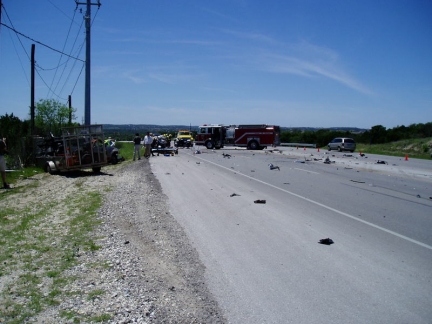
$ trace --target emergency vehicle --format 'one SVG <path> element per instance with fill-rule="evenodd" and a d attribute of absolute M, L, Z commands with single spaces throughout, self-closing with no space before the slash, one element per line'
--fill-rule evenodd
<path fill-rule="evenodd" d="M 209 149 L 219 149 L 225 146 L 232 146 L 245 147 L 252 150 L 264 149 L 269 146 L 274 147 L 280 144 L 280 127 L 278 126 L 262 124 L 244 125 L 235 125 L 225 126 L 221 124 L 205 124 L 200 126 L 195 139 L 195 145 L 203 145 Z"/>

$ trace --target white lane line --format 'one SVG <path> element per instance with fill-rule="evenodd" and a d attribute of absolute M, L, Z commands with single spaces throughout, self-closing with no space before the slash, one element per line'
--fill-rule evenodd
<path fill-rule="evenodd" d="M 306 172 L 315 174 L 319 174 L 319 173 L 308 170 L 297 168 L 293 168 L 293 169 Z"/>
<path fill-rule="evenodd" d="M 415 244 L 426 248 L 432 250 L 432 246 L 426 244 L 395 232 L 374 224 L 356 217 L 323 204 L 292 192 L 278 187 L 269 183 L 263 181 L 252 177 L 230 168 L 225 167 L 213 162 L 197 156 L 194 154 L 187 153 L 190 155 L 219 167 L 243 176 L 247 178 L 263 184 L 286 193 L 311 203 L 329 210 L 346 217 L 357 221 L 370 226 L 377 229 L 405 240 Z"/>

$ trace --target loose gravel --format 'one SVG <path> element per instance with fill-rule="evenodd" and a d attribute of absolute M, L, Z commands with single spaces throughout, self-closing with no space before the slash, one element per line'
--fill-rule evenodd
<path fill-rule="evenodd" d="M 59 304 L 51 307 L 28 319 L 25 323 L 75 323 L 79 317 L 81 323 L 101 322 L 108 323 L 226 323 L 217 303 L 207 288 L 204 278 L 205 269 L 182 228 L 170 213 L 166 197 L 152 171 L 148 159 L 134 162 L 103 168 L 100 176 L 71 177 L 64 175 L 44 175 L 37 180 L 42 183 L 34 189 L 37 199 L 47 199 L 54 194 L 59 194 L 63 191 L 80 190 L 87 188 L 100 191 L 103 195 L 103 203 L 98 213 L 98 217 L 101 222 L 94 230 L 94 241 L 100 248 L 95 251 L 80 251 L 77 255 L 80 264 L 64 272 L 66 276 L 76 278 L 65 287 Z M 30 197 L 26 203 L 32 203 Z M 79 314 L 74 317 L 67 314 Z M 21 185 L 26 185 L 25 180 Z"/>

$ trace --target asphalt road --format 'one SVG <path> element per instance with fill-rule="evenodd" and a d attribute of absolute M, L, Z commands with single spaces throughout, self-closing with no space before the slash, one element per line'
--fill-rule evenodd
<path fill-rule="evenodd" d="M 432 322 L 432 161 L 405 160 L 400 158 L 373 156 L 360 157 L 357 153 L 352 154 L 285 148 L 281 151 L 209 150 L 202 148 L 197 155 L 194 150 L 181 149 L 178 156 L 171 157 L 159 156 L 151 159 L 152 168 L 169 199 L 171 212 L 185 229 L 207 269 L 206 277 L 209 285 L 230 323 L 428 323 Z M 317 243 L 324 238 L 331 238 L 335 244 L 325 245 Z M 270 170 L 270 162 L 281 170 Z M 254 200 L 265 200 L 266 204 L 255 204 Z M 323 163 L 328 156 L 331 164 Z"/>

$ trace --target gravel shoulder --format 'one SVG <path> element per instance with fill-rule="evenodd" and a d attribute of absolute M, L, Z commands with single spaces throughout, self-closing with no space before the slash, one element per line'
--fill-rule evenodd
<path fill-rule="evenodd" d="M 59 207 L 69 197 L 87 191 L 100 192 L 103 197 L 102 206 L 98 212 L 99 225 L 92 230 L 93 239 L 100 249 L 85 251 L 79 251 L 76 256 L 79 261 L 77 265 L 63 273 L 67 277 L 72 278 L 57 297 L 58 304 L 50 307 L 27 319 L 26 323 L 75 323 L 78 317 L 80 323 L 95 322 L 118 323 L 222 323 L 226 322 L 216 302 L 205 283 L 204 275 L 205 269 L 182 227 L 176 221 L 170 213 L 166 197 L 152 171 L 148 159 L 104 168 L 101 175 L 94 175 L 89 172 L 73 175 L 38 175 L 20 182 L 15 190 L 26 194 L 9 194 L 0 202 L 8 208 L 25 205 L 29 208 L 38 201 L 55 201 Z M 69 216 L 59 208 L 54 207 L 46 217 L 45 222 L 55 222 Z M 0 276 L 0 287 L 4 296 L 7 285 L 14 280 L 14 274 Z M 0 317 L 0 322 L 8 322 L 8 320 Z M 73 313 L 77 316 L 64 316 Z M 52 240 L 60 238 L 53 235 Z"/>

